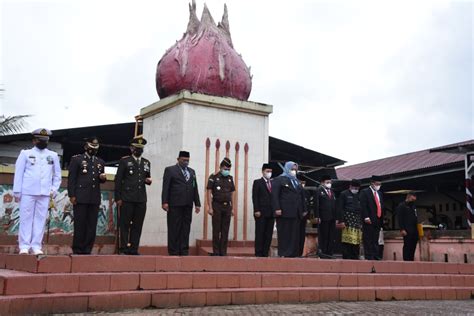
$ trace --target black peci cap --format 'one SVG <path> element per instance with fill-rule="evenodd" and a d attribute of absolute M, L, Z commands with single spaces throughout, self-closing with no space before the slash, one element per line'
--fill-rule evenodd
<path fill-rule="evenodd" d="M 272 169 L 269 163 L 264 163 L 262 166 L 262 170 L 268 169 Z"/>
<path fill-rule="evenodd" d="M 179 154 L 178 158 L 188 158 L 190 157 L 190 153 L 186 151 L 180 151 Z"/>

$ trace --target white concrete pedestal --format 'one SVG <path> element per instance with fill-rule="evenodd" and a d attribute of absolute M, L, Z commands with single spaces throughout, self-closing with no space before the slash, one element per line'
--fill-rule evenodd
<path fill-rule="evenodd" d="M 271 105 L 212 96 L 183 91 L 178 94 L 163 99 L 142 109 L 140 114 L 143 118 L 143 134 L 148 142 L 143 156 L 151 160 L 153 185 L 148 188 L 148 204 L 141 242 L 142 246 L 167 246 L 167 233 L 166 214 L 161 208 L 161 193 L 164 168 L 174 164 L 180 150 L 190 151 L 191 157 L 190 165 L 196 172 L 202 207 L 201 213 L 193 216 L 190 238 L 190 246 L 195 245 L 195 239 L 211 238 L 211 218 L 208 218 L 208 235 L 203 237 L 203 227 L 205 192 L 206 141 L 209 137 L 211 144 L 209 151 L 209 167 L 211 175 L 215 170 L 216 156 L 216 139 L 220 141 L 219 161 L 226 157 L 226 142 L 230 141 L 229 157 L 234 164 L 232 173 L 235 177 L 235 145 L 238 141 L 240 146 L 239 155 L 237 231 L 237 240 L 244 240 L 243 228 L 247 226 L 247 240 L 254 240 L 254 223 L 251 193 L 253 180 L 261 176 L 261 164 L 268 161 L 268 136 L 269 114 L 273 112 Z M 247 198 L 244 197 L 244 145 L 248 143 L 248 165 Z M 244 200 L 247 200 L 247 220 L 244 226 L 243 219 Z M 234 239 L 234 218 L 231 223 L 229 239 Z"/>

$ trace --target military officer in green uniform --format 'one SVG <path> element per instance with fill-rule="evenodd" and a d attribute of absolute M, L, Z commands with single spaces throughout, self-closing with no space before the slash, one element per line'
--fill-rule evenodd
<path fill-rule="evenodd" d="M 74 254 L 90 254 L 95 241 L 99 207 L 101 202 L 100 183 L 106 182 L 105 167 L 105 162 L 99 157 L 96 156 L 99 149 L 99 141 L 95 136 L 85 140 L 84 153 L 72 157 L 69 165 L 68 186 L 68 195 L 74 211 L 74 230 L 72 250 Z"/>
<path fill-rule="evenodd" d="M 120 231 L 119 250 L 119 254 L 134 255 L 139 255 L 138 251 L 141 233 L 146 211 L 147 194 L 145 185 L 151 185 L 152 181 L 151 176 L 151 166 L 150 161 L 142 157 L 143 150 L 147 142 L 143 137 L 137 135 L 130 143 L 131 156 L 125 156 L 120 160 L 115 179 L 115 200 L 120 212 L 120 218 L 119 227 Z"/>
<path fill-rule="evenodd" d="M 207 185 L 207 198 L 209 209 L 208 213 L 212 216 L 212 225 L 213 251 L 212 255 L 217 256 L 226 256 L 227 252 L 228 237 L 231 218 L 233 215 L 233 207 L 235 187 L 233 179 L 230 174 L 230 170 L 232 165 L 229 158 L 224 158 L 220 164 L 220 171 L 210 176 Z"/>

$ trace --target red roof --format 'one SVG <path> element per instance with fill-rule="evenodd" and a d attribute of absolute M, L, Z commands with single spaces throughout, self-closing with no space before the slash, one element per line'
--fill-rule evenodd
<path fill-rule="evenodd" d="M 464 161 L 464 154 L 458 154 L 439 152 L 430 152 L 431 148 L 425 150 L 419 151 L 391 157 L 376 160 L 353 165 L 336 169 L 338 179 L 344 180 L 357 179 L 365 179 L 369 178 L 373 175 L 384 176 L 431 168 L 460 162 Z M 474 144 L 474 140 L 470 140 L 462 142 L 444 146 L 441 147 L 450 147 L 459 145 Z"/>

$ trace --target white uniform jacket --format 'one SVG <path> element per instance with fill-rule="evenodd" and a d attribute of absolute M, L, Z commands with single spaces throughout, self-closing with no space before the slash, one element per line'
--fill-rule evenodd
<path fill-rule="evenodd" d="M 61 184 L 61 171 L 58 154 L 55 152 L 47 149 L 41 150 L 34 146 L 32 149 L 22 150 L 15 164 L 15 170 L 13 191 L 15 195 L 38 195 L 49 196 L 51 193 L 56 194 Z"/>

